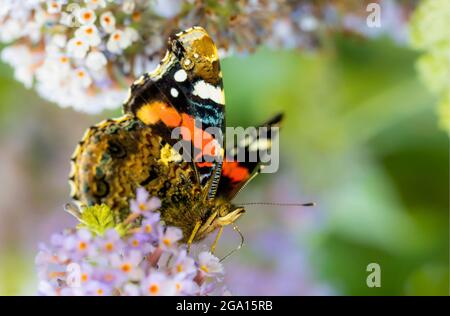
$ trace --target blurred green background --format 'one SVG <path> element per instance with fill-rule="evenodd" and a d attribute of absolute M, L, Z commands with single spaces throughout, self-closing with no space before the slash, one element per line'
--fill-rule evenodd
<path fill-rule="evenodd" d="M 414 67 L 418 54 L 385 38 L 370 40 L 337 36 L 327 40 L 321 50 L 313 52 L 259 50 L 251 56 L 226 58 L 222 63 L 227 104 L 227 124 L 231 126 L 247 126 L 261 123 L 279 110 L 285 112 L 285 120 L 280 139 L 280 169 L 277 173 L 260 175 L 238 198 L 238 202 L 298 202 L 315 201 L 318 206 L 308 209 L 283 207 L 251 206 L 239 224 L 246 238 L 246 246 L 225 263 L 229 288 L 233 294 L 346 295 L 449 295 L 449 157 L 448 136 L 438 128 L 434 105 L 436 101 L 419 80 Z M 61 210 L 69 197 L 66 180 L 71 152 L 85 129 L 104 118 L 121 115 L 119 111 L 90 116 L 44 102 L 32 91 L 15 82 L 10 67 L 0 65 L 0 260 L 0 295 L 35 294 L 34 258 L 38 243 L 49 239 L 52 232 L 74 224 L 73 220 Z M 366 284 L 366 267 L 371 261 L 381 265 L 381 288 L 368 288 Z M 237 238 L 229 232 L 218 250 L 224 253 L 237 244 Z"/>

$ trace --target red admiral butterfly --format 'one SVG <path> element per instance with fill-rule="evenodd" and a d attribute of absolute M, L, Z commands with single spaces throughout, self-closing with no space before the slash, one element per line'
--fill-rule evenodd
<path fill-rule="evenodd" d="M 83 205 L 106 204 L 114 210 L 118 220 L 124 219 L 129 213 L 129 200 L 139 186 L 143 187 L 162 201 L 161 216 L 167 225 L 180 227 L 188 244 L 201 240 L 214 230 L 219 229 L 214 248 L 224 226 L 234 223 L 244 212 L 244 208 L 230 203 L 236 195 L 262 168 L 261 159 L 241 162 L 237 158 L 239 153 L 245 153 L 246 157 L 261 144 L 266 148 L 270 148 L 274 132 L 262 136 L 258 135 L 238 144 L 225 153 L 218 135 L 207 131 L 213 127 L 225 133 L 225 105 L 222 78 L 217 50 L 212 40 L 203 28 L 194 27 L 177 34 L 169 40 L 167 53 L 156 70 L 141 77 L 131 85 L 128 99 L 124 104 L 124 117 L 104 121 L 88 130 L 74 153 L 70 182 L 73 188 L 72 197 Z M 263 125 L 268 127 L 277 126 L 281 120 L 281 114 Z M 177 128 L 181 139 L 182 150 L 176 150 L 180 140 L 172 137 Z"/>

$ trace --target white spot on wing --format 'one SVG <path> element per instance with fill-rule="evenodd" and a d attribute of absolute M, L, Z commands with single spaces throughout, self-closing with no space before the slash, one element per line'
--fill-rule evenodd
<path fill-rule="evenodd" d="M 233 156 L 237 155 L 238 151 L 237 147 L 232 147 L 234 148 L 231 148 L 229 152 L 231 156 Z"/>
<path fill-rule="evenodd" d="M 185 70 L 181 69 L 177 71 L 174 75 L 174 79 L 178 82 L 182 82 L 186 80 L 187 78 L 187 74 Z"/>
<path fill-rule="evenodd" d="M 239 142 L 239 147 L 244 147 L 244 148 L 248 146 L 248 145 L 254 141 L 254 137 L 250 135 L 246 134 L 244 138 Z"/>
<path fill-rule="evenodd" d="M 270 139 L 259 139 L 258 141 L 251 144 L 250 143 L 249 150 L 249 151 L 253 151 L 266 150 L 271 148 L 271 144 L 272 144 Z"/>
<path fill-rule="evenodd" d="M 224 105 L 225 103 L 224 94 L 221 88 L 219 87 L 214 86 L 202 80 L 195 82 L 194 88 L 193 95 L 199 96 L 200 98 L 205 99 L 209 99 L 219 104 L 220 104 Z"/>
<path fill-rule="evenodd" d="M 176 98 L 177 96 L 178 98 L 179 93 L 177 89 L 173 88 L 171 88 L 170 92 L 172 96 Z"/>

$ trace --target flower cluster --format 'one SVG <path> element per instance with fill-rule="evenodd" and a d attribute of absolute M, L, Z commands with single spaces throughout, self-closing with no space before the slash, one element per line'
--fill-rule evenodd
<path fill-rule="evenodd" d="M 208 252 L 200 252 L 196 261 L 189 255 L 184 247 L 178 243 L 182 238 L 181 230 L 174 227 L 164 227 L 160 221 L 160 215 L 156 210 L 161 206 L 158 198 L 150 198 L 144 189 L 138 189 L 137 199 L 130 201 L 131 214 L 125 221 L 118 224 L 114 223 L 112 211 L 104 205 L 87 208 L 80 215 L 81 224 L 78 228 L 52 236 L 50 246 L 42 245 L 36 259 L 39 281 L 39 294 L 44 295 L 122 295 L 126 296 L 149 295 L 195 295 L 222 294 L 217 286 L 221 281 L 223 268 L 217 257 Z"/>
<path fill-rule="evenodd" d="M 35 84 L 36 89 L 41 96 L 64 107 L 71 106 L 78 110 L 94 113 L 102 109 L 117 107 L 119 102 L 125 98 L 125 88 L 135 75 L 130 73 L 130 61 L 148 68 L 154 66 L 142 62 L 142 54 L 129 57 L 126 51 L 136 46 L 140 38 L 134 22 L 140 17 L 136 14 L 145 1 L 117 1 L 113 3 L 103 0 L 70 1 L 62 0 L 47 1 L 43 0 L 23 1 L 1 0 L 0 5 L 0 41 L 14 44 L 5 48 L 2 53 L 2 60 L 14 67 L 16 79 L 30 87 Z M 116 71 L 122 75 L 116 77 Z"/>
<path fill-rule="evenodd" d="M 222 57 L 229 54 L 253 51 L 261 44 L 285 48 L 316 47 L 325 33 L 332 31 L 345 31 L 365 28 L 365 5 L 356 6 L 358 14 L 354 14 L 355 6 L 324 2 L 314 3 L 308 0 L 275 0 L 271 1 L 259 0 L 207 0 L 116 0 L 32 0 L 26 1 L 0 0 L 0 41 L 8 44 L 2 54 L 2 60 L 14 67 L 16 79 L 28 87 L 35 87 L 41 96 L 63 107 L 70 107 L 93 114 L 105 109 L 118 107 L 125 98 L 127 88 L 132 81 L 143 73 L 154 69 L 165 51 L 165 39 L 174 32 L 197 25 L 204 27 L 215 40 Z"/>
<path fill-rule="evenodd" d="M 422 2 L 415 12 L 410 22 L 411 40 L 412 46 L 426 52 L 422 55 L 417 62 L 417 68 L 421 77 L 430 90 L 440 97 L 438 111 L 440 122 L 440 126 L 450 134 L 450 30 L 450 2 L 443 0 L 428 0 Z"/>

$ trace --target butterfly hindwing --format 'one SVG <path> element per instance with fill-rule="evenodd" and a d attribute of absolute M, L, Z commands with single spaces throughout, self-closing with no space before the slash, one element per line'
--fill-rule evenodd
<path fill-rule="evenodd" d="M 222 167 L 221 176 L 217 191 L 217 196 L 225 198 L 229 200 L 233 199 L 238 192 L 254 177 L 259 174 L 264 166 L 261 162 L 261 154 L 260 149 L 263 152 L 272 148 L 272 141 L 277 133 L 277 129 L 271 129 L 274 127 L 278 127 L 282 119 L 282 115 L 279 114 L 259 127 L 267 127 L 267 133 L 258 134 L 246 138 L 242 143 L 239 143 L 235 146 L 227 150 L 226 157 Z M 252 161 L 249 157 L 251 156 L 251 152 L 256 155 L 256 159 Z M 244 157 L 246 159 L 238 159 Z"/>
<path fill-rule="evenodd" d="M 116 216 L 126 216 L 128 206 L 128 197 L 133 196 L 138 187 L 144 187 L 150 194 L 160 197 L 165 208 L 172 206 L 188 205 L 200 188 L 196 183 L 194 171 L 190 164 L 182 160 L 178 153 L 173 150 L 172 146 L 164 141 L 166 130 L 160 129 L 161 125 L 146 126 L 140 121 L 127 114 L 119 118 L 106 120 L 88 129 L 76 149 L 72 158 L 72 169 L 69 180 L 72 190 L 72 198 L 81 204 L 87 206 L 105 204 L 115 211 Z"/>

